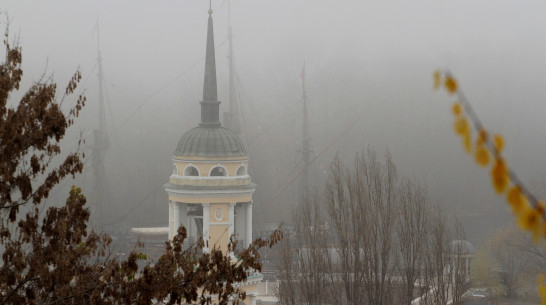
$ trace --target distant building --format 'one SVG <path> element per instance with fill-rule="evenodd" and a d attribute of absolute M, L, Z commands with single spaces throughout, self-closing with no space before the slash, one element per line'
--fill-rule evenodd
<path fill-rule="evenodd" d="M 230 130 L 222 127 L 219 118 L 219 102 L 217 96 L 217 87 L 212 16 L 209 15 L 203 95 L 201 106 L 201 121 L 198 126 L 186 132 L 179 141 L 173 157 L 173 172 L 168 182 L 164 187 L 169 197 L 169 239 L 173 238 L 181 224 L 186 227 L 191 241 L 195 241 L 201 238 L 205 241 L 205 252 L 211 247 L 218 247 L 226 252 L 230 237 L 235 234 L 246 247 L 252 240 L 252 198 L 255 188 L 248 173 L 248 156 L 240 138 Z"/>
<path fill-rule="evenodd" d="M 209 10 L 205 67 L 205 77 L 203 87 L 203 98 L 201 102 L 201 121 L 198 126 L 188 131 L 180 138 L 173 157 L 173 173 L 164 187 L 169 197 L 169 216 L 168 239 L 172 240 L 180 226 L 185 226 L 189 235 L 185 246 L 189 247 L 202 238 L 205 244 L 204 253 L 215 247 L 229 255 L 236 255 L 227 251 L 231 236 L 235 235 L 241 245 L 247 247 L 252 241 L 252 196 L 256 187 L 251 181 L 248 171 L 248 157 L 242 141 L 235 133 L 221 126 L 219 118 L 219 105 L 216 82 L 216 67 L 214 45 L 214 36 L 212 20 L 212 10 Z M 257 285 L 262 279 L 262 274 L 256 273 L 249 276 L 247 282 L 238 284 L 247 294 L 244 304 L 256 305 Z"/>
<path fill-rule="evenodd" d="M 184 226 L 187 230 L 188 236 L 184 247 L 193 247 L 201 238 L 205 244 L 203 251 L 207 252 L 215 246 L 227 254 L 235 257 L 236 253 L 227 253 L 231 235 L 236 236 L 241 246 L 247 247 L 252 242 L 252 198 L 255 188 L 248 173 L 248 156 L 240 138 L 230 130 L 222 127 L 219 118 L 219 105 L 217 89 L 212 10 L 209 10 L 203 95 L 201 106 L 201 121 L 198 126 L 188 131 L 180 138 L 173 157 L 173 171 L 164 188 L 168 195 L 169 218 L 167 228 L 133 228 L 131 232 L 141 235 L 142 240 L 156 246 L 157 237 L 162 235 L 164 239 L 172 240 L 176 234 L 179 227 Z M 236 286 L 246 291 L 247 296 L 243 304 L 256 305 L 257 285 L 263 278 L 261 273 L 250 274 L 246 283 L 240 283 Z"/>
<path fill-rule="evenodd" d="M 447 274 L 451 274 L 452 270 L 456 270 L 464 276 L 466 281 L 468 281 L 470 277 L 471 271 L 471 264 L 476 254 L 476 249 L 469 241 L 465 240 L 454 240 L 450 242 L 448 249 L 448 253 L 443 254 L 448 257 L 448 265 L 443 273 Z"/>
<path fill-rule="evenodd" d="M 165 248 L 165 243 L 167 239 L 167 227 L 155 227 L 153 228 L 132 228 L 130 237 L 128 239 L 128 249 L 132 251 L 132 247 L 138 243 L 142 246 L 137 248 L 139 252 L 146 255 L 146 261 L 157 261 L 162 254 Z"/>

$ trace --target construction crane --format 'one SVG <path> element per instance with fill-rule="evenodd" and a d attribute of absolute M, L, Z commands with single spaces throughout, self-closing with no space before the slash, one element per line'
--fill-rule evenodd
<path fill-rule="evenodd" d="M 108 184 L 104 166 L 104 158 L 106 151 L 110 148 L 106 123 L 103 71 L 101 50 L 100 47 L 100 37 L 99 24 L 97 19 L 97 24 L 95 29 L 97 33 L 97 45 L 98 85 L 99 92 L 98 99 L 99 104 L 98 117 L 98 128 L 93 131 L 93 144 L 87 147 L 91 149 L 91 164 L 93 176 L 93 193 L 91 205 L 91 226 L 94 230 L 101 231 L 105 231 L 105 224 L 110 223 L 109 219 L 112 215 L 111 208 L 112 210 L 110 189 Z"/>
<path fill-rule="evenodd" d="M 235 62 L 233 48 L 233 38 L 231 22 L 231 9 L 230 0 L 228 0 L 228 34 L 227 38 L 229 51 L 228 49 L 229 75 L 229 111 L 224 113 L 224 123 L 225 127 L 229 129 L 238 135 L 242 134 L 239 116 L 238 101 L 236 87 Z"/>

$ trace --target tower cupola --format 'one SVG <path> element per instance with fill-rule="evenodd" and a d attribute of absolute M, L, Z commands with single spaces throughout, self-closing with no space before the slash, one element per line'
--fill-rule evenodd
<path fill-rule="evenodd" d="M 239 157 L 248 155 L 239 136 L 228 129 L 222 127 L 219 118 L 219 109 L 220 101 L 218 101 L 216 71 L 212 10 L 209 10 L 206 47 L 206 53 L 202 101 L 200 101 L 201 109 L 201 121 L 198 126 L 190 130 L 183 135 L 180 140 L 175 151 L 175 156 L 186 157 L 213 157 L 217 158 L 228 157 Z"/>

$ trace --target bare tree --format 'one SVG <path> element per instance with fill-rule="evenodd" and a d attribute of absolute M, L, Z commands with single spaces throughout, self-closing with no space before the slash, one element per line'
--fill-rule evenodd
<path fill-rule="evenodd" d="M 368 213 L 366 213 L 370 225 L 367 234 L 369 234 L 368 242 L 364 248 L 365 257 L 369 265 L 365 274 L 364 280 L 367 298 L 370 304 L 391 304 L 394 293 L 392 284 L 394 267 L 397 263 L 394 258 L 394 252 L 395 224 L 397 219 L 396 206 L 396 191 L 397 173 L 390 154 L 386 152 L 384 164 L 379 163 L 373 151 L 368 151 L 367 162 L 359 163 L 363 170 L 368 196 Z M 361 160 L 364 161 L 364 156 L 361 156 Z"/>
<path fill-rule="evenodd" d="M 295 251 L 292 245 L 293 241 L 291 236 L 285 232 L 285 238 L 279 245 L 279 250 L 280 258 L 277 267 L 278 271 L 279 285 L 277 295 L 280 304 L 287 305 L 294 305 L 299 304 L 297 294 L 298 290 L 297 285 L 298 285 L 297 278 L 297 266 L 294 261 Z"/>
<path fill-rule="evenodd" d="M 524 233 L 517 228 L 511 226 L 510 228 L 500 229 L 496 231 L 492 239 L 488 241 L 488 246 L 491 256 L 494 260 L 500 272 L 500 280 L 508 297 L 514 297 L 516 294 L 516 289 L 521 286 L 522 277 L 529 266 L 530 262 L 534 259 L 541 261 L 540 257 L 544 251 L 537 250 L 533 245 L 530 239 L 526 241 Z M 536 265 L 533 265 L 534 269 L 537 271 Z M 532 253 L 533 255 L 528 255 Z"/>
<path fill-rule="evenodd" d="M 445 255 L 449 246 L 449 239 L 446 224 L 446 217 L 437 206 L 430 214 L 429 221 L 430 230 L 425 244 L 424 261 L 424 276 L 422 280 L 422 285 L 431 289 L 423 295 L 420 304 L 431 304 L 443 305 L 447 304 L 450 298 L 449 294 L 450 278 L 445 275 L 445 269 L 448 263 L 449 258 Z"/>
<path fill-rule="evenodd" d="M 524 257 L 528 262 L 526 265 L 525 271 L 529 273 L 546 273 L 546 241 L 542 240 L 537 241 L 527 234 L 516 228 L 510 228 L 508 236 L 511 238 L 509 244 L 520 250 L 520 257 Z"/>
<path fill-rule="evenodd" d="M 323 304 L 334 300 L 336 294 L 334 289 L 335 281 L 332 270 L 332 258 L 329 254 L 328 244 L 329 240 L 328 232 L 320 202 L 315 194 L 310 200 L 306 195 L 298 205 L 294 214 L 294 220 L 295 232 L 289 241 L 283 242 L 281 250 L 282 254 L 280 270 L 281 275 L 279 291 L 279 299 L 282 304 Z"/>
<path fill-rule="evenodd" d="M 387 153 L 382 161 L 378 160 L 374 151 L 370 148 L 367 152 L 358 154 L 351 166 L 345 166 L 337 155 L 330 164 L 330 173 L 325 189 L 324 205 L 320 205 L 317 200 L 301 203 L 295 213 L 296 234 L 290 247 L 285 247 L 282 263 L 280 299 L 282 304 L 318 304 L 327 302 L 339 304 L 412 304 L 415 287 L 421 288 L 420 304 L 447 304 L 451 301 L 459 302 L 466 280 L 462 250 L 450 246 L 451 236 L 448 231 L 445 216 L 438 207 L 429 204 L 425 187 L 407 178 L 399 181 L 391 156 Z M 453 235 L 458 239 L 463 239 L 456 229 Z"/>
<path fill-rule="evenodd" d="M 424 249 L 421 253 L 422 267 L 419 279 L 419 286 L 423 289 L 419 300 L 419 304 L 441 305 L 452 304 L 461 304 L 463 301 L 463 297 L 469 278 L 468 274 L 469 266 L 469 247 L 472 248 L 470 244 L 464 240 L 464 232 L 461 226 L 457 221 L 453 232 L 448 231 L 447 220 L 445 215 L 438 206 L 430 206 L 427 213 L 427 222 L 425 241 L 423 245 Z M 403 275 L 403 279 L 407 281 Z"/>
<path fill-rule="evenodd" d="M 431 211 L 425 189 L 420 185 L 410 180 L 406 179 L 400 185 L 398 200 L 399 204 L 398 207 L 399 215 L 397 228 L 398 242 L 398 250 L 400 254 L 399 273 L 402 277 L 403 285 L 402 292 L 400 298 L 400 303 L 409 305 L 414 298 L 413 294 L 416 284 L 420 284 L 424 275 L 425 257 L 426 245 L 430 227 L 429 223 L 431 215 Z"/>
<path fill-rule="evenodd" d="M 351 178 L 337 154 L 330 166 L 330 176 L 326 186 L 326 206 L 332 230 L 336 240 L 335 248 L 340 260 L 339 264 L 336 270 L 339 274 L 340 280 L 343 286 L 345 300 L 347 304 L 356 304 L 360 302 L 364 299 L 362 287 L 364 275 L 364 269 L 367 265 L 363 256 L 364 243 L 368 236 L 364 233 L 367 231 L 368 221 L 365 214 L 364 197 L 363 193 L 355 194 L 355 186 L 359 186 L 362 180 L 354 183 L 351 192 L 347 183 Z M 359 199 L 355 195 L 360 195 Z"/>
<path fill-rule="evenodd" d="M 298 265 L 301 294 L 301 298 L 303 303 L 311 305 L 324 303 L 327 297 L 330 269 L 328 257 L 328 234 L 322 214 L 320 203 L 315 196 L 314 200 L 304 199 L 297 214 L 299 218 L 295 223 L 296 232 L 297 256 L 296 261 Z"/>
<path fill-rule="evenodd" d="M 496 230 L 491 238 L 489 238 L 484 247 L 477 253 L 475 261 L 473 262 L 472 277 L 473 283 L 489 289 L 491 295 L 505 295 L 509 297 L 516 297 L 516 293 L 519 288 L 525 287 L 525 280 L 530 276 L 534 277 L 546 271 L 545 241 L 534 242 L 532 237 L 515 227 L 509 227 Z"/>
<path fill-rule="evenodd" d="M 488 296 L 497 296 L 501 290 L 501 284 L 499 275 L 496 271 L 496 266 L 495 262 L 493 258 L 490 254 L 490 250 L 486 247 L 483 247 L 477 251 L 475 258 L 472 262 L 471 271 L 471 278 L 472 286 L 475 287 L 486 288 Z"/>
<path fill-rule="evenodd" d="M 464 229 L 458 220 L 456 220 L 454 231 L 454 240 L 451 241 L 446 255 L 451 258 L 449 266 L 451 283 L 450 289 L 451 291 L 452 305 L 463 304 L 463 295 L 467 288 L 467 284 L 469 280 L 469 273 L 468 275 L 469 266 L 468 257 L 471 253 L 471 249 L 469 248 L 469 244 L 465 239 Z"/>
<path fill-rule="evenodd" d="M 384 163 L 379 162 L 374 151 L 370 149 L 365 153 L 358 154 L 351 169 L 345 168 L 337 156 L 331 166 L 331 174 L 326 193 L 326 202 L 329 218 L 333 223 L 333 232 L 338 242 L 337 248 L 342 261 L 340 272 L 345 292 L 345 296 L 348 304 L 362 304 L 362 300 L 366 299 L 369 304 L 390 304 L 393 295 L 392 272 L 395 265 L 393 243 L 395 235 L 396 208 L 396 193 L 397 173 L 390 154 L 386 153 Z"/>

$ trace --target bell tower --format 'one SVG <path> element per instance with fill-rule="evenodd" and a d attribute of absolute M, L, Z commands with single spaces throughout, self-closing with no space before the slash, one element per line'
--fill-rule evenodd
<path fill-rule="evenodd" d="M 227 253 L 230 238 L 233 234 L 241 246 L 248 246 L 252 240 L 252 198 L 255 188 L 248 173 L 248 156 L 240 138 L 230 130 L 222 127 L 219 118 L 219 105 L 217 89 L 212 10 L 209 10 L 203 92 L 203 98 L 201 102 L 201 121 L 198 126 L 186 132 L 179 141 L 173 157 L 173 172 L 164 188 L 169 197 L 169 239 L 173 238 L 180 226 L 186 227 L 188 233 L 187 248 L 202 238 L 205 243 L 204 252 L 215 246 Z"/>

